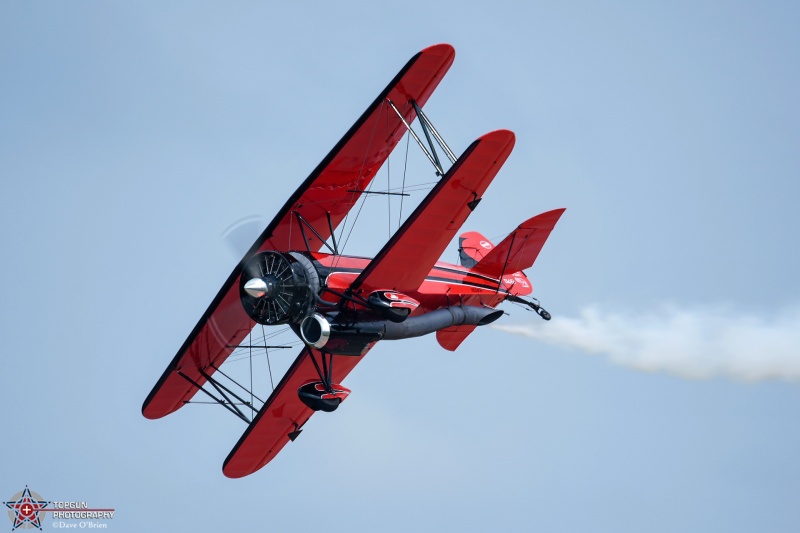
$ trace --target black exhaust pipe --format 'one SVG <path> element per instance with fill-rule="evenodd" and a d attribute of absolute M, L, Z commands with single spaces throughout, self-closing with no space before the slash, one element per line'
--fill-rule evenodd
<path fill-rule="evenodd" d="M 382 339 L 391 340 L 396 340 L 421 336 L 449 327 L 463 325 L 473 325 L 480 326 L 492 323 L 503 315 L 503 311 L 474 306 L 457 306 L 431 311 L 419 316 L 411 317 L 400 323 L 385 322 L 385 333 Z"/>
<path fill-rule="evenodd" d="M 307 345 L 328 352 L 343 355 L 363 355 L 368 345 L 378 340 L 397 340 L 422 336 L 449 327 L 463 325 L 471 325 L 480 326 L 492 323 L 503 315 L 503 311 L 474 306 L 455 306 L 430 312 L 419 316 L 411 317 L 400 323 L 384 320 L 339 324 L 318 313 L 305 318 L 300 325 L 299 332 L 302 339 Z"/>

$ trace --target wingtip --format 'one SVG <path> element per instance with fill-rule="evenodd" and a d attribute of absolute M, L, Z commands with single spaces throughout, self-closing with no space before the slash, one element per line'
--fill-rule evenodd
<path fill-rule="evenodd" d="M 455 55 L 455 48 L 451 45 L 447 43 L 439 43 L 427 47 L 420 51 L 421 54 L 435 53 L 443 55 Z"/>
<path fill-rule="evenodd" d="M 233 472 L 225 468 L 225 465 L 223 465 L 222 472 L 224 476 L 230 479 L 240 479 L 250 474 L 247 474 L 237 472 Z"/>
<path fill-rule="evenodd" d="M 515 134 L 511 130 L 503 129 L 499 129 L 487 133 L 479 137 L 476 142 L 484 142 L 497 143 L 505 146 L 508 153 L 514 148 L 516 140 Z"/>
<path fill-rule="evenodd" d="M 148 407 L 150 405 L 153 394 L 152 391 L 144 401 L 141 407 L 141 412 L 144 417 L 148 419 L 155 419 L 160 417 L 154 417 L 152 413 L 149 413 Z"/>
<path fill-rule="evenodd" d="M 449 44 L 443 43 L 439 43 L 425 48 L 416 54 L 410 61 L 412 63 L 424 58 L 428 61 L 432 61 L 436 64 L 439 71 L 433 78 L 441 78 L 447 72 L 454 62 L 455 56 L 455 48 Z"/>
<path fill-rule="evenodd" d="M 142 406 L 141 410 L 142 414 L 146 419 L 153 420 L 165 417 L 167 413 L 154 413 L 152 409 L 148 409 L 150 402 L 146 400 Z"/>
<path fill-rule="evenodd" d="M 234 460 L 234 456 L 239 446 L 237 444 L 224 461 L 222 467 L 222 472 L 225 477 L 232 479 L 238 479 L 246 477 L 253 474 L 265 466 L 270 461 L 267 461 L 257 466 L 251 464 L 249 465 L 243 465 L 241 459 L 238 463 Z"/>
<path fill-rule="evenodd" d="M 511 141 L 511 142 L 515 142 L 516 137 L 513 131 L 506 129 L 496 129 L 498 130 L 491 131 L 479 137 L 479 139 L 494 138 L 505 138 Z"/>

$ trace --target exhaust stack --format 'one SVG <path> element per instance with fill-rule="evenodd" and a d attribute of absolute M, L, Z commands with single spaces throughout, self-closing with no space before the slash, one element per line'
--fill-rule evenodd
<path fill-rule="evenodd" d="M 316 313 L 303 319 L 299 332 L 302 340 L 309 346 L 332 354 L 361 356 L 371 344 L 379 340 L 397 340 L 422 336 L 449 327 L 463 325 L 471 325 L 480 326 L 492 323 L 503 315 L 503 311 L 474 306 L 455 306 L 447 308 L 440 309 L 414 317 L 410 317 L 399 323 L 388 320 L 383 320 L 337 323 L 339 316 L 331 317 Z"/>

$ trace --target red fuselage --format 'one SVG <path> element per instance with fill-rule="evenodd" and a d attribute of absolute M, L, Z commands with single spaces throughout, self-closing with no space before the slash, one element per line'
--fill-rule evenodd
<path fill-rule="evenodd" d="M 405 291 L 406 294 L 420 302 L 420 306 L 413 314 L 419 314 L 454 305 L 467 305 L 495 307 L 509 295 L 523 296 L 532 293 L 531 283 L 522 272 L 504 273 L 502 280 L 474 272 L 465 267 L 444 262 L 437 262 L 417 291 Z M 322 286 L 340 292 L 346 291 L 370 262 L 372 258 L 316 253 L 309 254 L 319 274 Z M 381 287 L 380 289 L 393 290 L 395 287 Z M 360 294 L 363 298 L 369 294 Z M 323 294 L 323 298 L 329 295 Z"/>

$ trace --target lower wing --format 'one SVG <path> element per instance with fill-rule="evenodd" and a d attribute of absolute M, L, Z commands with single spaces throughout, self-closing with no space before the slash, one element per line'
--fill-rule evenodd
<path fill-rule="evenodd" d="M 256 472 L 272 460 L 290 440 L 294 440 L 298 432 L 315 412 L 302 402 L 298 394 L 298 389 L 308 382 L 319 380 L 322 355 L 319 351 L 307 347 L 301 352 L 227 457 L 223 465 L 223 475 L 232 478 L 240 478 Z M 330 360 L 335 361 L 332 370 L 332 382 L 339 384 L 363 358 L 367 352 L 359 356 L 335 356 Z"/>

